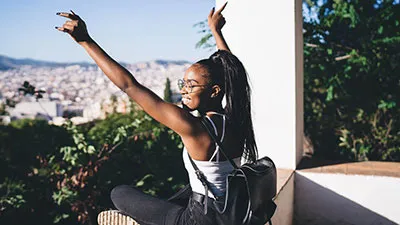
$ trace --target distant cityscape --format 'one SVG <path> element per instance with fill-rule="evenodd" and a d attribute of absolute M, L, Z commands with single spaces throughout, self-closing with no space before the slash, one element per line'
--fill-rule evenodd
<path fill-rule="evenodd" d="M 50 124 L 62 125 L 68 117 L 75 124 L 85 123 L 97 119 L 103 119 L 109 113 L 113 111 L 124 113 L 130 110 L 130 102 L 128 96 L 116 87 L 103 73 L 96 65 L 85 63 L 72 63 L 64 64 L 30 60 L 18 60 L 1 56 L 0 61 L 0 103 L 7 113 L 1 116 L 2 123 L 6 124 L 13 120 L 25 118 L 39 118 L 48 120 Z M 130 64 L 123 64 L 135 77 L 140 83 L 149 88 L 162 98 L 164 93 L 166 79 L 169 78 L 171 83 L 172 99 L 178 102 L 180 97 L 177 85 L 177 80 L 183 77 L 185 71 L 192 63 L 185 61 L 177 61 L 155 60 L 153 61 Z M 25 95 L 19 90 L 26 80 L 37 89 L 44 91 L 39 99 L 33 95 Z M 10 102 L 14 102 L 14 106 L 10 106 Z"/>

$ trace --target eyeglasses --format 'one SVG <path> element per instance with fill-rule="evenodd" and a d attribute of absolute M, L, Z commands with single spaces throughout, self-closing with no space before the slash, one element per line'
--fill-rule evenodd
<path fill-rule="evenodd" d="M 179 90 L 182 90 L 182 88 L 185 88 L 188 93 L 193 93 L 193 88 L 196 87 L 202 87 L 209 86 L 209 84 L 203 85 L 199 85 L 193 84 L 191 80 L 187 81 L 183 80 L 184 79 L 179 79 L 178 82 L 178 86 Z"/>

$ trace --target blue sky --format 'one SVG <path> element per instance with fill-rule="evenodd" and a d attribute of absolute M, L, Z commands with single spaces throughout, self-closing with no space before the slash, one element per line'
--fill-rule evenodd
<path fill-rule="evenodd" d="M 55 15 L 56 12 L 73 10 L 85 20 L 90 34 L 114 59 L 130 63 L 158 59 L 166 59 L 195 61 L 208 56 L 212 52 L 195 48 L 195 44 L 202 37 L 193 26 L 197 22 L 204 20 L 215 3 L 214 0 L 110 0 L 70 0 L 66 1 L 56 0 L 0 0 L 0 54 L 16 58 L 29 58 L 62 62 L 91 61 L 83 49 L 71 39 L 68 35 L 55 30 L 54 26 L 61 26 L 66 19 Z"/>

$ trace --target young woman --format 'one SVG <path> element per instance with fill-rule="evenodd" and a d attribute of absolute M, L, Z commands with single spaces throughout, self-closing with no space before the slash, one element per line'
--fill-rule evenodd
<path fill-rule="evenodd" d="M 118 221 L 127 215 L 143 225 L 152 225 L 177 224 L 181 225 L 202 224 L 215 224 L 215 211 L 210 207 L 205 215 L 204 208 L 205 188 L 197 178 L 194 169 L 189 160 L 189 155 L 204 174 L 211 186 L 212 192 L 208 193 L 209 202 L 225 195 L 225 178 L 233 169 L 232 165 L 219 153 L 219 149 L 213 141 L 201 123 L 201 118 L 192 115 L 191 111 L 196 110 L 212 124 L 215 133 L 221 141 L 227 156 L 239 165 L 242 156 L 251 162 L 258 158 L 251 117 L 250 102 L 250 91 L 245 70 L 241 62 L 230 51 L 220 29 L 225 25 L 225 20 L 221 13 L 226 4 L 217 11 L 212 9 L 208 16 L 208 23 L 214 37 L 219 50 L 206 59 L 200 60 L 187 69 L 183 78 L 179 83 L 184 108 L 165 102 L 150 90 L 138 83 L 133 75 L 110 57 L 89 35 L 84 21 L 73 12 L 56 14 L 70 19 L 61 27 L 55 27 L 60 31 L 67 33 L 79 44 L 83 47 L 112 82 L 122 90 L 145 110 L 148 114 L 180 135 L 184 144 L 183 156 L 185 165 L 188 172 L 192 194 L 185 206 L 176 204 L 146 195 L 133 187 L 125 185 L 118 186 L 112 190 L 111 197 L 115 207 L 120 211 L 112 211 L 110 217 L 104 217 L 98 222 L 109 225 L 112 217 Z M 225 95 L 226 107 L 222 107 L 222 100 Z"/>

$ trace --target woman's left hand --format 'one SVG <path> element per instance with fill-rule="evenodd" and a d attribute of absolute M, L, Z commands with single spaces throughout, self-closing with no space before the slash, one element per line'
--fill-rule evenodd
<path fill-rule="evenodd" d="M 224 26 L 226 22 L 225 19 L 221 13 L 223 11 L 227 4 L 227 1 L 219 10 L 215 12 L 215 8 L 213 8 L 210 12 L 208 16 L 208 23 L 209 27 L 212 32 L 219 31 L 221 31 L 222 27 Z"/>
<path fill-rule="evenodd" d="M 91 39 L 88 33 L 86 25 L 84 21 L 77 15 L 71 10 L 71 13 L 59 12 L 58 11 L 57 15 L 71 19 L 64 23 L 62 27 L 56 27 L 57 30 L 67 33 L 77 42 L 80 43 L 90 41 Z"/>

